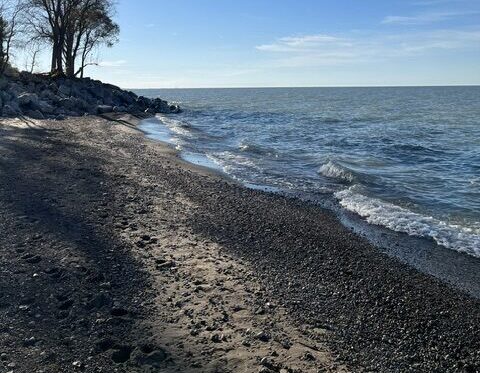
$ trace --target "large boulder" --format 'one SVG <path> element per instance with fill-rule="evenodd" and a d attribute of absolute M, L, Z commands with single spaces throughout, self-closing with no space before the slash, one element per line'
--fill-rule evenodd
<path fill-rule="evenodd" d="M 9 84 L 7 79 L 4 78 L 0 78 L 0 91 L 2 91 L 6 90 Z"/>
<path fill-rule="evenodd" d="M 67 97 L 70 96 L 71 92 L 71 88 L 65 84 L 60 84 L 60 86 L 58 88 L 58 92 L 59 94 Z"/>
<path fill-rule="evenodd" d="M 122 113 L 126 112 L 129 110 L 124 106 L 116 106 L 114 107 L 113 108 L 113 112 Z"/>
<path fill-rule="evenodd" d="M 43 100 L 48 101 L 54 104 L 58 104 L 60 100 L 60 97 L 55 94 L 51 87 L 47 87 L 49 88 L 46 88 L 40 92 L 39 97 Z"/>
<path fill-rule="evenodd" d="M 113 112 L 113 107 L 109 105 L 98 105 L 96 108 L 96 113 L 98 114 L 102 114 L 109 113 Z"/>
<path fill-rule="evenodd" d="M 33 93 L 23 92 L 18 97 L 18 102 L 21 107 L 27 109 L 33 110 L 37 110 L 38 109 L 39 99 L 37 95 L 38 94 Z"/>
<path fill-rule="evenodd" d="M 59 104 L 60 107 L 65 109 L 71 112 L 82 114 L 84 114 L 87 110 L 88 112 L 88 105 L 86 102 L 79 98 L 71 97 L 67 97 L 69 98 L 64 98 L 60 99 Z"/>
<path fill-rule="evenodd" d="M 54 106 L 50 105 L 49 103 L 45 101 L 39 100 L 38 103 L 38 110 L 42 112 L 44 114 L 54 114 L 56 110 Z"/>
<path fill-rule="evenodd" d="M 3 116 L 10 117 L 16 116 L 21 114 L 21 111 L 18 109 L 8 104 L 7 104 L 3 106 L 2 111 Z"/>
<path fill-rule="evenodd" d="M 177 113 L 181 112 L 181 110 L 179 106 L 175 104 L 169 104 L 167 101 L 156 98 L 150 102 L 149 108 L 154 110 L 157 113 L 163 113 L 168 114 L 173 113 Z"/>
<path fill-rule="evenodd" d="M 45 116 L 38 110 L 28 110 L 23 113 L 28 117 L 35 119 L 39 119 L 40 120 L 45 119 Z"/>

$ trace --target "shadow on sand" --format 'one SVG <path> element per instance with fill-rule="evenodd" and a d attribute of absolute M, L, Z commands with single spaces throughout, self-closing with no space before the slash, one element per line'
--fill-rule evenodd
<path fill-rule="evenodd" d="M 126 362 L 134 348 L 133 342 L 142 332 L 133 329 L 135 322 L 148 311 L 139 305 L 149 297 L 147 278 L 115 230 L 115 218 L 127 215 L 121 190 L 112 189 L 111 175 L 105 172 L 106 162 L 78 143 L 68 141 L 57 131 L 38 128 L 27 122 L 26 128 L 0 127 L 0 251 L 1 259 L 0 290 L 1 350 L 6 354 L 2 359 L 5 367 L 12 363 L 22 371 L 35 371 L 41 366 L 49 372 L 64 371 L 83 367 L 89 371 L 111 371 L 111 364 Z"/>

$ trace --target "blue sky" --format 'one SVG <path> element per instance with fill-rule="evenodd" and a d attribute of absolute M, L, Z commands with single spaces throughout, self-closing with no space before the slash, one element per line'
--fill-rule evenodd
<path fill-rule="evenodd" d="M 100 66 L 90 68 L 88 75 L 129 88 L 282 86 L 344 86 L 480 84 L 480 0 L 195 0 L 119 0 L 117 20 L 121 27 L 121 39 L 117 46 L 99 53 Z"/>

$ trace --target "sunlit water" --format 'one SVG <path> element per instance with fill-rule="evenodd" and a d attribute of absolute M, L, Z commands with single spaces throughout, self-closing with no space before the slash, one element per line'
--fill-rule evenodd
<path fill-rule="evenodd" d="M 158 116 L 159 121 L 147 121 L 141 127 L 151 136 L 174 143 L 184 154 L 205 156 L 232 177 L 246 183 L 308 193 L 313 195 L 332 194 L 343 207 L 360 215 L 370 222 L 412 235 L 430 237 L 443 246 L 480 257 L 480 87 L 425 87 L 421 88 L 316 88 L 144 90 L 136 92 L 151 97 L 159 97 L 180 103 L 184 111 L 181 115 Z"/>

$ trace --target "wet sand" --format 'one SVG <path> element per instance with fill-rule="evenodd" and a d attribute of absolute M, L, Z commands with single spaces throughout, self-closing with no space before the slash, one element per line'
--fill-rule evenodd
<path fill-rule="evenodd" d="M 184 163 L 169 146 L 148 140 L 135 128 L 135 117 L 109 119 L 86 117 L 60 121 L 4 120 L 0 122 L 0 246 L 2 273 L 0 277 L 1 363 L 7 372 L 41 372 L 85 371 L 92 372 L 226 372 L 411 371 L 474 372 L 480 370 L 480 302 L 386 255 L 342 225 L 330 212 L 301 201 L 242 187 L 207 170 Z"/>

